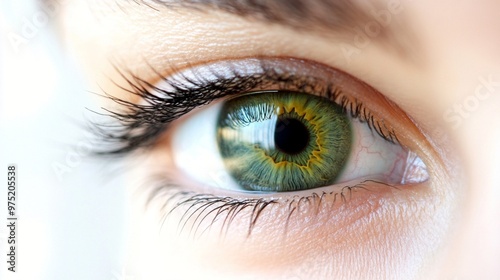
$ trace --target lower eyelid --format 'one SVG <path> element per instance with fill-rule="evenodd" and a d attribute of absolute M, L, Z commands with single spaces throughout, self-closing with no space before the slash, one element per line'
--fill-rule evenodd
<path fill-rule="evenodd" d="M 232 213 L 222 212 L 217 221 L 213 221 L 216 212 L 206 215 L 209 211 L 221 206 L 216 204 L 209 206 L 204 213 L 192 215 L 184 226 L 186 219 L 196 209 L 203 209 L 202 205 L 185 204 L 170 212 L 178 202 L 187 199 L 201 191 L 197 189 L 182 187 L 173 187 L 174 183 L 165 181 L 155 188 L 141 188 L 140 193 L 147 193 L 154 197 L 148 206 L 147 216 L 155 218 L 146 230 L 154 235 L 158 233 L 160 242 L 153 245 L 162 248 L 161 254 L 170 255 L 173 250 L 185 250 L 191 254 L 187 261 L 199 261 L 213 269 L 234 269 L 240 273 L 254 270 L 269 276 L 271 272 L 303 269 L 319 263 L 313 263 L 326 255 L 331 263 L 324 265 L 340 265 L 345 258 L 357 261 L 361 252 L 376 258 L 381 251 L 390 253 L 401 246 L 406 246 L 412 255 L 411 246 L 400 238 L 422 238 L 418 236 L 410 236 L 416 232 L 410 230 L 423 217 L 418 213 L 426 213 L 426 208 L 436 203 L 428 184 L 397 186 L 385 186 L 378 184 L 367 184 L 365 189 L 359 189 L 350 197 L 346 195 L 346 202 L 339 198 L 334 202 L 334 195 L 325 195 L 320 205 L 317 200 L 301 198 L 304 193 L 297 195 L 280 194 L 279 201 L 266 207 L 260 214 L 249 235 L 253 207 L 248 207 L 234 217 L 228 225 L 227 219 L 231 219 Z M 217 198 L 233 195 L 229 193 L 217 194 Z M 340 190 L 330 187 L 325 187 L 320 190 Z"/>
<path fill-rule="evenodd" d="M 288 236 L 308 227 L 323 227 L 327 225 L 340 229 L 361 221 L 367 217 L 376 213 L 383 204 L 405 195 L 408 188 L 425 189 L 424 185 L 393 186 L 373 181 L 362 181 L 350 186 L 342 185 L 325 187 L 291 194 L 287 193 L 263 194 L 245 194 L 230 192 L 220 192 L 216 195 L 208 193 L 204 194 L 203 190 L 183 187 L 178 189 L 164 184 L 162 188 L 156 189 L 155 194 L 164 193 L 153 198 L 161 207 L 159 223 L 163 226 L 167 224 L 194 238 L 202 237 L 208 232 L 227 233 L 233 237 L 250 238 L 257 231 L 258 235 L 272 228 L 272 233 L 276 235 Z"/>

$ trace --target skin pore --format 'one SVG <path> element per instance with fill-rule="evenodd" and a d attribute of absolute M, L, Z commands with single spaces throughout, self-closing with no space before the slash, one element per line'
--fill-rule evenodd
<path fill-rule="evenodd" d="M 85 72 L 91 92 L 104 92 L 139 104 L 139 98 L 118 87 L 128 85 L 117 69 L 124 69 L 153 84 L 159 82 L 157 72 L 164 76 L 192 67 L 224 60 L 273 57 L 287 57 L 313 61 L 345 72 L 365 82 L 396 104 L 414 123 L 392 123 L 399 129 L 404 145 L 420 155 L 428 167 L 430 180 L 420 184 L 394 188 L 370 186 L 368 191 L 358 191 L 345 203 L 334 203 L 334 196 L 325 197 L 326 208 L 304 207 L 287 221 L 287 206 L 269 208 L 262 213 L 251 235 L 247 236 L 249 210 L 235 219 L 225 234 L 221 234 L 221 224 L 212 225 L 213 230 L 194 236 L 189 230 L 178 231 L 183 212 L 176 211 L 160 226 L 165 211 L 162 207 L 169 198 L 169 190 L 160 191 L 144 207 L 154 188 L 144 183 L 148 175 L 172 170 L 170 136 L 166 135 L 140 159 L 138 167 L 130 171 L 130 202 L 131 224 L 127 269 L 138 279 L 447 279 L 491 279 L 500 276 L 500 220 L 500 177 L 498 171 L 500 156 L 500 34 L 500 1 L 380 1 L 369 4 L 359 1 L 360 10 L 366 14 L 355 21 L 344 21 L 342 26 L 304 20 L 305 29 L 295 26 L 301 21 L 271 21 L 258 15 L 241 15 L 203 5 L 200 10 L 179 6 L 170 7 L 154 2 L 67 0 L 58 20 L 59 31 L 67 48 L 78 60 Z M 370 34 L 373 12 L 388 11 L 391 16 L 382 32 Z M 224 190 L 187 186 L 187 189 L 226 195 Z M 377 96 L 365 96 L 366 104 L 377 103 Z M 277 198 L 286 199 L 287 194 L 279 194 Z"/>

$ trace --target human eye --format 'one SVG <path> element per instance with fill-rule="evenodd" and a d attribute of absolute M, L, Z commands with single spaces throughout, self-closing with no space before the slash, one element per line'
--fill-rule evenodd
<path fill-rule="evenodd" d="M 274 222 L 282 225 L 281 232 L 286 233 L 291 220 L 299 227 L 310 226 L 303 217 L 335 215 L 344 207 L 353 211 L 364 204 L 382 200 L 413 188 L 424 188 L 429 176 L 424 159 L 429 156 L 422 152 L 425 140 L 409 117 L 394 103 L 362 81 L 344 72 L 316 62 L 292 58 L 247 58 L 206 63 L 176 71 L 166 76 L 158 74 L 152 83 L 135 76 L 126 78 L 141 101 L 134 103 L 113 99 L 127 108 L 110 114 L 121 124 L 114 131 L 106 130 L 105 136 L 117 145 L 107 153 L 127 154 L 140 149 L 167 163 L 157 165 L 154 174 L 162 182 L 151 192 L 164 194 L 154 198 L 164 200 L 162 220 L 175 215 L 179 227 L 196 235 L 218 226 L 227 231 L 232 224 L 247 224 L 246 233 L 248 237 L 256 227 L 269 228 L 270 219 L 274 214 Z M 302 213 L 294 215 L 296 209 L 302 209 Z M 377 207 L 363 211 L 376 211 Z"/>
<path fill-rule="evenodd" d="M 225 67 L 234 69 L 224 80 L 233 79 L 237 76 L 244 81 L 258 75 L 263 81 L 251 88 L 179 120 L 180 125 L 172 131 L 172 156 L 176 165 L 181 171 L 199 184 L 235 190 L 270 192 L 300 191 L 342 183 L 356 185 L 355 181 L 369 180 L 383 184 L 395 185 L 424 182 L 428 176 L 425 165 L 415 153 L 402 147 L 397 138 L 398 133 L 391 127 L 389 120 L 384 120 L 382 110 L 378 115 L 373 113 L 368 99 L 382 98 L 379 93 L 345 73 L 320 68 L 326 66 L 303 61 L 274 59 L 257 62 L 250 60 L 243 64 L 228 61 L 218 64 L 215 69 Z M 185 71 L 184 76 L 201 71 L 197 68 Z M 200 68 L 210 71 L 214 74 L 214 64 Z M 224 83 L 220 78 L 207 83 Z M 358 93 L 358 97 L 354 97 L 352 92 Z"/>

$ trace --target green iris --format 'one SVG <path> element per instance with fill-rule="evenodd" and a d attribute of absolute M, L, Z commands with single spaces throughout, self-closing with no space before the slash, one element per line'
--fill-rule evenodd
<path fill-rule="evenodd" d="M 222 106 L 217 125 L 217 140 L 221 155 L 227 170 L 238 184 L 246 190 L 256 191 L 279 192 L 302 190 L 331 185 L 341 172 L 350 153 L 352 138 L 351 126 L 348 118 L 340 106 L 325 98 L 303 93 L 283 91 L 250 94 L 228 100 Z"/>

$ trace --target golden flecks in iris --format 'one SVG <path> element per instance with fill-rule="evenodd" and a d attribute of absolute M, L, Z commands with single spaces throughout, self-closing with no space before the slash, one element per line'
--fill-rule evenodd
<path fill-rule="evenodd" d="M 342 169 L 350 150 L 351 140 L 351 130 L 348 118 L 338 105 L 324 98 L 302 93 L 286 92 L 258 93 L 244 96 L 228 101 L 223 108 L 219 120 L 219 147 L 229 172 L 242 187 L 249 190 L 272 191 L 287 191 L 312 188 L 330 184 L 338 175 Z M 300 121 L 310 133 L 309 141 L 303 151 L 296 154 L 289 154 L 271 146 L 259 145 L 274 137 L 273 123 L 278 119 L 294 119 Z M 252 131 L 254 128 L 270 130 L 266 133 Z M 255 124 L 262 123 L 262 125 L 253 125 L 249 131 L 249 122 Z M 243 142 L 234 139 L 251 139 Z M 225 138 L 230 134 L 234 136 L 230 138 Z M 228 135 L 225 131 L 232 130 Z M 250 135 L 259 139 L 253 139 Z"/>

